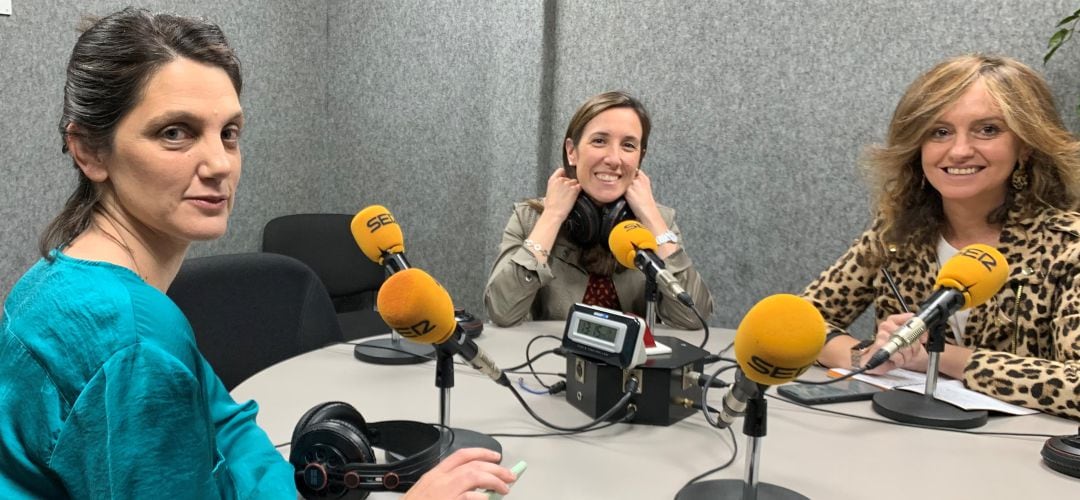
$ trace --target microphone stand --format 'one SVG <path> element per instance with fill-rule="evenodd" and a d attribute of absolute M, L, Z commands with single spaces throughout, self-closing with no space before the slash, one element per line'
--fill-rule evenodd
<path fill-rule="evenodd" d="M 747 437 L 748 454 L 745 463 L 745 480 L 732 479 L 700 481 L 683 488 L 676 495 L 675 500 L 713 500 L 717 499 L 768 500 L 808 500 L 808 498 L 792 490 L 774 484 L 760 482 L 758 478 L 762 439 L 766 435 L 767 403 L 763 397 L 767 386 L 758 384 L 756 393 L 748 400 L 744 421 L 743 432 Z"/>
<path fill-rule="evenodd" d="M 435 349 L 430 345 L 404 341 L 396 331 L 390 329 L 391 333 L 390 337 L 370 340 L 358 343 L 354 348 L 354 357 L 359 360 L 373 364 L 388 365 L 402 365 L 423 363 L 431 359 L 435 353 Z M 384 265 L 389 275 L 409 267 L 402 254 L 385 254 L 384 259 Z"/>
<path fill-rule="evenodd" d="M 646 309 L 646 324 L 650 331 L 654 331 L 657 315 L 659 295 L 658 285 L 655 278 L 650 276 L 646 273 L 645 293 Z"/>
<path fill-rule="evenodd" d="M 502 450 L 501 444 L 493 438 L 485 434 L 470 430 L 458 428 L 451 428 L 449 424 L 450 398 L 450 390 L 454 385 L 454 355 L 443 349 L 436 348 L 436 385 L 440 390 L 439 424 L 444 431 L 448 430 L 453 433 L 453 442 L 446 451 L 446 455 L 459 449 L 477 447 L 493 450 L 501 454 Z"/>
<path fill-rule="evenodd" d="M 944 349 L 947 324 L 942 320 L 931 327 L 926 347 L 929 357 L 924 394 L 894 389 L 877 393 L 873 396 L 872 407 L 878 414 L 897 421 L 920 425 L 964 429 L 980 427 L 987 422 L 988 412 L 984 410 L 966 410 L 934 398 L 939 372 L 940 355 Z"/>

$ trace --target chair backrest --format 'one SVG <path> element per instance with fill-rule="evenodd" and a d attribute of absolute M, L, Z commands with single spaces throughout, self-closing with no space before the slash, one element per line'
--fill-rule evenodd
<path fill-rule="evenodd" d="M 285 256 L 266 253 L 246 253 L 193 258 L 185 261 L 167 293 L 185 314 L 192 326 L 199 349 L 229 390 L 260 370 L 286 359 L 344 339 L 330 297 L 319 279 L 312 270 L 298 260 Z"/>
<path fill-rule="evenodd" d="M 332 297 L 337 298 L 377 291 L 385 279 L 385 270 L 365 256 L 352 236 L 350 226 L 353 216 L 346 214 L 296 214 L 275 218 L 267 223 L 263 232 L 262 251 L 291 256 L 303 262 L 313 269 L 323 282 Z"/>

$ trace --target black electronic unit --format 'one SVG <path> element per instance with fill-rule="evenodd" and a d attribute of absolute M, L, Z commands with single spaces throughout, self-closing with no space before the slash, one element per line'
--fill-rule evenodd
<path fill-rule="evenodd" d="M 602 363 L 624 368 L 629 368 L 645 362 L 647 357 L 644 345 L 644 337 L 647 329 L 644 320 L 634 315 L 600 307 L 578 303 L 571 307 L 565 326 L 562 344 L 563 350 Z"/>
<path fill-rule="evenodd" d="M 651 357 L 643 364 L 625 371 L 616 366 L 580 356 L 571 352 L 566 353 L 567 367 L 567 380 L 566 397 L 569 403 L 594 419 L 605 413 L 617 403 L 624 393 L 624 385 L 630 373 L 639 379 L 638 393 L 631 397 L 630 404 L 636 407 L 636 415 L 631 423 L 667 426 L 696 413 L 690 403 L 701 403 L 701 389 L 693 378 L 686 376 L 691 371 L 701 373 L 708 352 L 674 337 L 657 336 L 655 340 L 672 348 L 671 354 Z M 622 411 L 613 416 L 611 420 L 619 420 L 626 414 Z"/>

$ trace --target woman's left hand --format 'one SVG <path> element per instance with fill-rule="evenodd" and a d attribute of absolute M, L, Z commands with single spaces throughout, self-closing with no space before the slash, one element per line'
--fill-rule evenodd
<path fill-rule="evenodd" d="M 639 169 L 625 194 L 626 201 L 640 222 L 655 235 L 667 232 L 669 228 L 663 220 L 654 198 L 650 180 L 643 170 Z"/>

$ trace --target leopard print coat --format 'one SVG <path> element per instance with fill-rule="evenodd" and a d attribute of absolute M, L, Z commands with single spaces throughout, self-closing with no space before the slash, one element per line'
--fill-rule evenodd
<path fill-rule="evenodd" d="M 986 303 L 972 309 L 962 336 L 963 345 L 974 350 L 964 373 L 964 383 L 969 388 L 1007 402 L 1080 421 L 1080 214 L 1047 208 L 1023 217 L 1015 210 L 1009 213 L 1001 234 L 999 249 L 1010 265 L 1009 278 L 1004 287 Z M 878 323 L 902 310 L 879 269 L 884 254 L 884 266 L 894 278 L 904 300 L 915 310 L 918 304 L 929 297 L 940 267 L 934 244 L 881 251 L 878 219 L 835 264 L 826 270 L 803 291 L 803 296 L 813 303 L 824 316 L 831 335 L 848 333 L 844 330 L 870 305 L 874 306 Z"/>

